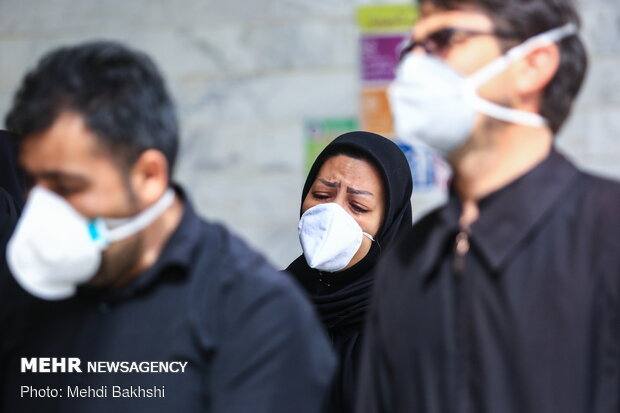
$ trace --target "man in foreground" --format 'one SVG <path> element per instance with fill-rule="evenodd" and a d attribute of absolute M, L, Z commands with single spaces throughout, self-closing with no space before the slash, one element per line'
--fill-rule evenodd
<path fill-rule="evenodd" d="M 421 220 L 381 262 L 367 332 L 358 403 L 358 412 L 594 413 L 620 410 L 620 184 L 579 172 L 552 144 L 580 87 L 586 67 L 586 54 L 577 33 L 578 17 L 569 0 L 421 0 L 422 12 L 390 93 L 399 138 L 425 142 L 447 156 L 455 172 L 449 204 Z"/>
<path fill-rule="evenodd" d="M 161 77 L 149 57 L 116 43 L 100 42 L 59 49 L 47 55 L 23 81 L 7 118 L 7 127 L 22 137 L 19 142 L 21 162 L 33 185 L 21 218 L 7 248 L 7 259 L 14 278 L 0 280 L 0 412 L 265 412 L 319 412 L 335 361 L 312 309 L 292 283 L 221 226 L 205 222 L 196 215 L 184 190 L 169 183 L 178 145 L 176 114 Z"/>

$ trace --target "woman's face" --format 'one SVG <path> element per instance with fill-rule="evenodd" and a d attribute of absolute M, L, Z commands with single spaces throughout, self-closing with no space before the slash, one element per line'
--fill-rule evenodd
<path fill-rule="evenodd" d="M 385 209 L 385 200 L 383 184 L 380 174 L 370 162 L 363 160 L 355 159 L 345 155 L 337 155 L 324 162 L 302 204 L 302 214 L 312 207 L 322 203 L 337 203 L 358 222 L 363 231 L 375 237 L 380 229 L 383 222 Z M 362 237 L 362 244 L 350 262 L 343 270 L 351 267 L 361 260 L 369 252 L 372 242 L 366 237 Z"/>

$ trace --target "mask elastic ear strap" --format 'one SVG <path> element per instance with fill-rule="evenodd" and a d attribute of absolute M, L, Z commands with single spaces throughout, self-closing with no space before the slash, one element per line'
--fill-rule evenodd
<path fill-rule="evenodd" d="M 372 241 L 374 242 L 375 240 L 373 236 L 365 232 L 362 232 L 362 234 Z"/>
<path fill-rule="evenodd" d="M 128 237 L 136 233 L 145 228 L 149 225 L 157 218 L 173 203 L 175 196 L 173 188 L 168 188 L 162 197 L 155 203 L 134 217 L 129 219 L 129 221 L 116 228 L 108 229 L 105 237 L 108 242 L 114 242 Z"/>
<path fill-rule="evenodd" d="M 556 43 L 566 37 L 573 35 L 577 33 L 577 27 L 574 23 L 570 22 L 562 26 L 539 34 L 510 49 L 507 53 L 482 68 L 468 78 L 467 81 L 476 88 L 500 73 L 507 69 L 510 64 L 528 55 L 537 49 L 544 47 L 550 44 Z"/>
<path fill-rule="evenodd" d="M 548 123 L 546 119 L 539 114 L 505 107 L 483 99 L 476 95 L 474 98 L 474 106 L 477 111 L 493 118 L 511 123 L 515 123 L 533 127 L 540 127 L 547 126 Z"/>

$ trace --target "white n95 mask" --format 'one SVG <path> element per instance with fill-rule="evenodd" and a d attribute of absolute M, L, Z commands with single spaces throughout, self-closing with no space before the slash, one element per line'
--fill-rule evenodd
<path fill-rule="evenodd" d="M 477 89 L 490 79 L 506 70 L 512 63 L 543 47 L 576 33 L 577 29 L 573 22 L 537 35 L 512 48 L 506 53 L 468 77 L 463 76 L 439 59 L 430 55 L 409 53 L 398 67 L 395 81 L 390 85 L 388 92 L 397 138 L 409 144 L 425 143 L 445 157 L 464 142 L 472 134 L 477 112 L 502 121 L 536 127 L 545 126 L 547 121 L 538 114 L 505 107 L 483 99 L 477 95 Z"/>
<path fill-rule="evenodd" d="M 9 267 L 18 283 L 27 291 L 37 297 L 50 300 L 67 298 L 74 294 L 78 285 L 87 281 L 95 275 L 101 264 L 101 255 L 110 243 L 123 239 L 142 230 L 163 213 L 174 201 L 174 191 L 170 188 L 156 203 L 132 218 L 118 219 L 101 219 L 89 220 L 76 211 L 67 201 L 50 190 L 37 186 L 32 189 L 22 215 L 7 246 L 7 259 Z"/>
<path fill-rule="evenodd" d="M 354 218 L 350 215 L 337 203 L 323 203 L 310 208 L 302 215 L 298 227 L 300 242 L 308 265 L 312 268 L 328 272 L 334 272 L 342 269 L 347 266 L 361 245 L 363 235 L 374 241 L 372 236 L 364 232 Z"/>

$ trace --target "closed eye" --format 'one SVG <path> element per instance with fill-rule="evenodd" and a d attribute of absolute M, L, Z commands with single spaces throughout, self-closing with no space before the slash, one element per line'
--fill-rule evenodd
<path fill-rule="evenodd" d="M 369 211 L 369 210 L 356 204 L 351 203 L 350 205 L 352 209 L 356 212 L 361 213 L 365 213 Z"/>
<path fill-rule="evenodd" d="M 318 200 L 324 200 L 329 198 L 330 196 L 330 195 L 325 193 L 321 193 L 313 192 L 312 194 L 313 198 L 317 199 Z"/>

